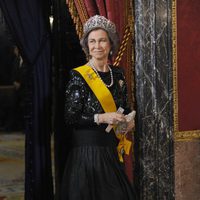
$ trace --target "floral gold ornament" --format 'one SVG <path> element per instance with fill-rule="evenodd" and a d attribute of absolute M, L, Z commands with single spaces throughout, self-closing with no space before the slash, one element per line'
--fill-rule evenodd
<path fill-rule="evenodd" d="M 95 80 L 94 72 L 90 73 L 92 72 L 87 72 L 87 75 L 89 79 L 94 80 Z"/>

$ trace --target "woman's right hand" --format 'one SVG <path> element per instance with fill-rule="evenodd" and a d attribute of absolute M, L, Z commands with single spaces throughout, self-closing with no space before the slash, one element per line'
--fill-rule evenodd
<path fill-rule="evenodd" d="M 115 112 L 107 112 L 109 113 L 98 114 L 98 120 L 100 124 L 103 123 L 109 124 L 112 125 L 116 125 L 120 122 L 125 122 L 126 120 L 125 116 L 123 114 Z"/>

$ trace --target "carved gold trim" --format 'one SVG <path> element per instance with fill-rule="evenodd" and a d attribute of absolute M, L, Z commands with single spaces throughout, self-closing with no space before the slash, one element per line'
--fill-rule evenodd
<path fill-rule="evenodd" d="M 176 0 L 173 0 L 172 3 L 172 40 L 173 58 L 173 97 L 174 115 L 174 131 L 177 132 L 178 130 L 178 99 L 177 82 L 177 21 L 176 4 Z"/>
<path fill-rule="evenodd" d="M 177 141 L 183 141 L 200 139 L 200 130 L 181 131 L 179 131 L 178 116 L 178 82 L 177 77 L 178 73 L 177 58 L 177 7 L 176 0 L 172 0 L 172 40 L 173 58 L 173 100 L 174 116 L 173 114 L 174 120 L 174 139 Z"/>
<path fill-rule="evenodd" d="M 177 141 L 186 141 L 191 140 L 200 139 L 200 130 L 195 130 L 197 131 L 183 131 L 175 132 L 175 138 L 173 138 Z"/>

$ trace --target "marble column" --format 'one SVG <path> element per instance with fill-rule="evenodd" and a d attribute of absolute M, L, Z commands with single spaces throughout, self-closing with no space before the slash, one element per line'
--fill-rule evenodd
<path fill-rule="evenodd" d="M 140 199 L 145 200 L 174 200 L 174 172 L 173 174 L 174 162 L 173 135 L 173 124 L 172 83 L 172 65 L 171 18 L 171 0 L 134 0 L 135 18 L 135 73 L 136 95 L 137 123 L 135 139 L 136 139 L 136 155 L 136 186 L 140 195 Z"/>

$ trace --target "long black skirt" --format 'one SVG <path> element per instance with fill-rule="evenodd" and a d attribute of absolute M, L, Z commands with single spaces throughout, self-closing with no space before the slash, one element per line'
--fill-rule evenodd
<path fill-rule="evenodd" d="M 123 167 L 118 158 L 116 146 L 110 145 L 104 143 L 104 145 L 100 144 L 93 141 L 91 145 L 84 142 L 84 144 L 73 147 L 68 156 L 64 174 L 63 179 L 61 194 L 61 199 L 64 200 L 135 200 L 136 198 L 134 190 L 125 173 Z M 105 141 L 105 137 L 102 141 Z"/>

